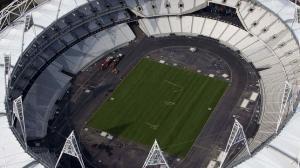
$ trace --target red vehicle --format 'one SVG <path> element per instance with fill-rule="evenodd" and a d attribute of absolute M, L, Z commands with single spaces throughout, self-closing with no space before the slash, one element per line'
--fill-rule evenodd
<path fill-rule="evenodd" d="M 111 56 L 109 56 L 105 58 L 101 63 L 101 68 L 100 66 L 101 70 L 106 70 L 109 66 L 113 60 L 115 58 Z"/>
<path fill-rule="evenodd" d="M 112 62 L 110 66 L 111 69 L 116 69 L 116 67 L 119 63 L 121 59 L 123 56 L 124 55 L 120 53 L 114 57 Z"/>
<path fill-rule="evenodd" d="M 120 58 L 116 57 L 116 59 L 115 57 L 110 65 L 111 70 L 112 69 L 115 69 L 119 62 L 120 62 Z"/>

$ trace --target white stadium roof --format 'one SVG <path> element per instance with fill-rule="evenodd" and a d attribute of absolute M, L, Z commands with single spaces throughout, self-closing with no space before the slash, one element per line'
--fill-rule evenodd
<path fill-rule="evenodd" d="M 63 0 L 61 4 L 59 0 L 53 0 L 44 2 L 35 8 L 30 11 L 38 26 L 33 26 L 29 31 L 24 34 L 25 38 L 23 46 L 25 49 L 33 39 L 42 31 L 42 27 L 47 27 L 58 18 L 69 12 L 73 9 L 87 2 L 87 0 Z M 35 160 L 25 152 L 10 129 L 6 116 L 1 116 L 0 119 L 0 167 L 11 168 L 19 168 L 29 164 Z M 0 34 L 0 55 L 2 55 L 0 62 L 2 65 L 0 68 L 0 73 L 4 74 L 4 61 L 3 56 L 6 52 L 11 54 L 11 62 L 14 66 L 20 54 L 22 49 L 22 37 L 21 37 L 24 24 L 17 24 L 6 28 Z M 0 85 L 0 113 L 6 112 L 4 104 L 5 94 L 5 90 L 4 79 L 3 74 L 0 78 L 2 82 Z M 44 167 L 39 164 L 34 167 Z M 24 20 L 24 17 L 22 17 L 18 20 Z M 57 7 L 60 5 L 60 8 Z"/>
<path fill-rule="evenodd" d="M 279 134 L 260 151 L 249 159 L 235 167 L 240 168 L 257 168 L 255 167 L 264 168 L 299 168 L 300 154 L 300 130 L 299 132 L 300 124 L 300 108 L 299 106 L 294 115 Z M 294 4 L 287 0 L 257 0 L 265 6 L 275 13 L 291 27 L 299 42 L 300 36 L 300 23 L 294 22 L 295 12 L 295 4 Z"/>
<path fill-rule="evenodd" d="M 4 55 L 6 53 L 10 53 L 12 58 L 12 65 L 15 65 L 23 49 L 23 51 L 38 34 L 42 32 L 42 27 L 47 27 L 61 17 L 79 6 L 88 2 L 88 0 L 51 0 L 42 3 L 29 11 L 38 26 L 32 26 L 32 28 L 24 34 L 24 40 L 22 43 L 23 29 L 24 24 L 17 23 L 7 27 L 4 30 L 0 31 L 0 55 Z M 294 115 L 276 137 L 270 141 L 260 150 L 251 157 L 235 167 L 242 168 L 252 168 L 256 167 L 263 168 L 294 168 L 299 167 L 300 147 L 300 108 L 298 108 Z M 5 87 L 4 82 L 0 83 L 0 163 L 0 167 L 15 168 L 22 167 L 31 163 L 35 160 L 25 152 L 10 129 L 8 123 L 6 116 L 2 114 L 6 112 L 4 104 L 5 96 Z M 295 5 L 288 0 L 257 0 L 260 3 L 271 11 L 289 26 L 298 40 L 300 38 L 300 23 L 294 22 L 295 12 Z M 146 25 L 152 21 L 150 19 L 146 19 L 139 22 L 145 22 L 145 32 L 152 34 L 158 34 L 157 30 L 149 31 L 149 26 Z M 4 60 L 1 56 L 0 63 L 0 74 L 4 74 Z M 224 25 L 225 23 L 207 19 L 210 23 Z M 207 4 L 205 0 L 196 0 L 197 4 L 200 5 Z M 234 6 L 238 0 L 229 0 L 231 4 L 226 4 L 229 6 Z M 144 10 L 143 16 L 151 15 L 152 13 L 146 10 Z M 188 5 L 187 7 L 189 8 L 186 12 L 190 11 L 197 6 Z M 212 0 L 213 2 L 222 4 L 222 0 Z M 127 0 L 129 5 L 134 4 L 134 0 Z M 3 75 L 0 75 L 0 82 L 5 80 L 4 79 Z M 183 0 L 185 3 L 190 4 L 190 0 Z M 16 21 L 24 20 L 23 16 Z M 267 53 L 270 49 L 270 47 L 265 49 Z M 172 18 L 175 24 L 176 18 Z M 36 167 L 43 167 L 40 165 L 36 165 Z M 232 30 L 236 29 L 233 25 Z M 208 34 L 213 35 L 212 31 Z M 275 55 L 280 53 L 276 51 Z M 159 23 L 163 25 L 163 21 Z M 175 13 L 179 11 L 172 11 Z M 187 20 L 191 18 L 186 17 Z M 247 22 L 242 24 L 248 24 Z M 144 2 L 145 0 L 140 0 Z"/>
<path fill-rule="evenodd" d="M 0 118 L 0 135 L 1 139 L 0 144 L 0 167 L 15 168 L 22 167 L 29 164 L 35 160 L 26 153 L 24 151 L 24 150 L 16 139 L 12 132 L 9 128 L 7 117 L 3 116 L 1 117 Z"/>
<path fill-rule="evenodd" d="M 297 168 L 300 155 L 300 130 L 299 132 L 300 124 L 300 109 L 298 109 L 292 118 L 283 129 L 280 134 L 269 143 L 265 145 L 265 147 L 260 151 L 252 157 L 244 162 L 237 166 L 237 168 Z"/>

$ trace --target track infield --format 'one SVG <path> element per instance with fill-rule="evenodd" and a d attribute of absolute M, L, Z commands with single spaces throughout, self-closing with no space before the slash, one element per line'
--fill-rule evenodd
<path fill-rule="evenodd" d="M 175 67 L 162 64 L 145 58 L 135 67 L 121 83 L 108 100 L 102 104 L 90 119 L 87 126 L 106 131 L 113 135 L 145 145 L 150 147 L 156 138 L 162 150 L 172 155 L 184 157 L 189 150 L 198 135 L 208 119 L 211 113 L 228 86 L 228 82 L 204 76 L 197 73 Z"/>

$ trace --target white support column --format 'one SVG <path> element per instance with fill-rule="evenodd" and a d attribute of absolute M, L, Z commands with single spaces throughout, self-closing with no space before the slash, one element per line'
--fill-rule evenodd
<path fill-rule="evenodd" d="M 20 96 L 14 100 L 13 103 L 13 109 L 12 122 L 11 122 L 13 127 L 15 119 L 16 117 L 20 124 L 20 125 L 23 138 L 25 146 L 25 150 L 27 151 L 27 141 L 26 130 L 24 117 L 23 108 L 22 100 L 22 96 Z"/>
<path fill-rule="evenodd" d="M 58 9 L 56 15 L 56 21 L 58 19 L 59 15 L 61 8 L 60 10 L 61 6 L 62 0 L 59 1 Z"/>
<path fill-rule="evenodd" d="M 62 150 L 56 163 L 55 168 L 57 167 L 60 160 L 63 154 L 66 154 L 77 158 L 80 163 L 82 168 L 86 168 L 85 167 L 80 150 L 78 145 L 77 142 L 74 132 L 73 130 L 66 140 Z"/>
<path fill-rule="evenodd" d="M 300 23 L 300 19 L 299 21 L 300 17 L 300 10 L 297 4 L 297 0 L 295 0 L 294 3 L 295 8 L 295 12 L 294 21 L 292 25 L 293 27 L 294 22 L 299 23 Z"/>
<path fill-rule="evenodd" d="M 226 146 L 222 160 L 219 162 L 221 162 L 219 168 L 221 168 L 232 146 L 241 142 L 244 144 L 249 155 L 251 156 L 251 154 L 248 146 L 247 139 L 244 132 L 243 127 L 237 120 L 238 119 L 235 119 L 233 127 Z"/>
<path fill-rule="evenodd" d="M 295 6 L 294 11 L 294 18 L 292 24 L 293 27 L 294 23 L 299 23 L 299 11 L 297 3 L 296 5 L 297 1 L 298 0 L 295 0 L 294 3 L 294 8 Z"/>
<path fill-rule="evenodd" d="M 289 104 L 290 98 L 292 91 L 292 87 L 286 80 L 284 87 L 283 94 L 282 96 L 280 109 L 278 119 L 277 121 L 276 132 L 277 133 L 282 121 L 283 116 L 284 116 L 287 105 Z"/>
<path fill-rule="evenodd" d="M 25 18 L 24 25 L 22 32 L 22 38 L 21 49 L 21 53 L 23 53 L 24 49 L 24 44 L 25 36 L 26 24 L 26 20 Z"/>
<path fill-rule="evenodd" d="M 146 168 L 148 166 L 164 166 L 164 168 L 169 168 L 169 166 L 165 159 L 159 146 L 156 139 L 155 139 L 154 143 L 146 159 L 142 168 Z"/>

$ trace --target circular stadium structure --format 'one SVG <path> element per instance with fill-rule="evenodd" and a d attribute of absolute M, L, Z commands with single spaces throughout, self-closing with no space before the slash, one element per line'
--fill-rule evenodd
<path fill-rule="evenodd" d="M 15 0 L 1 6 L 0 21 L 0 70 L 2 74 L 0 117 L 0 167 L 61 167 L 65 168 L 82 167 L 113 167 L 122 168 L 155 167 L 200 168 L 232 167 L 245 168 L 299 168 L 300 153 L 299 112 L 298 108 L 299 96 L 300 62 L 299 42 L 300 34 L 299 8 L 298 3 L 287 0 Z"/>

